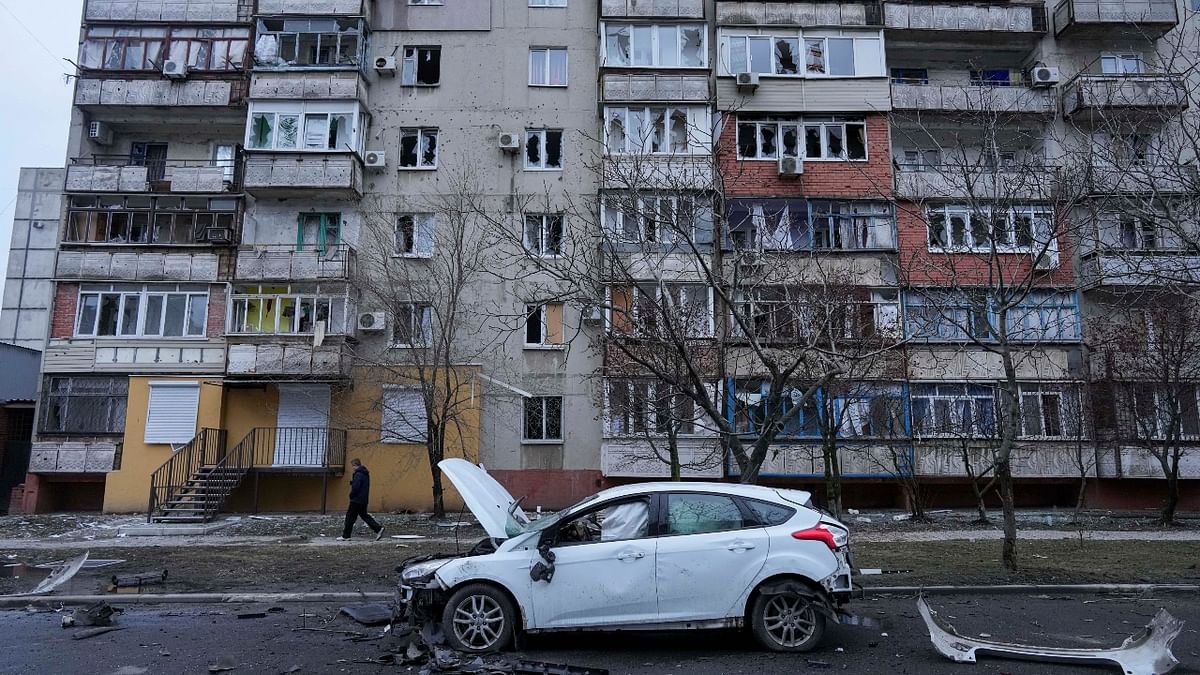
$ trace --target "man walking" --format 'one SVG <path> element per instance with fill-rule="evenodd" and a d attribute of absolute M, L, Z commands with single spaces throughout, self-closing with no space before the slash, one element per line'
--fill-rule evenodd
<path fill-rule="evenodd" d="M 346 514 L 342 536 L 337 539 L 341 541 L 348 541 L 351 537 L 354 523 L 360 517 L 376 534 L 375 541 L 382 539 L 384 528 L 366 511 L 369 498 L 370 482 L 369 472 L 357 457 L 350 461 L 353 468 L 349 504 Z"/>

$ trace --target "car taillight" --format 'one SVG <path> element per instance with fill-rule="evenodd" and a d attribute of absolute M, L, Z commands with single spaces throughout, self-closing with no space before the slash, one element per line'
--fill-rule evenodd
<path fill-rule="evenodd" d="M 835 540 L 835 535 L 823 524 L 819 524 L 810 528 L 794 532 L 790 535 L 796 540 L 819 541 L 825 544 L 832 551 L 836 550 L 838 546 Z"/>

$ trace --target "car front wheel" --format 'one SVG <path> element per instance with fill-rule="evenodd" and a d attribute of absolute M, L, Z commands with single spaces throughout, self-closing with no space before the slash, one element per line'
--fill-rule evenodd
<path fill-rule="evenodd" d="M 450 646 L 460 651 L 471 653 L 488 653 L 501 650 L 511 642 L 515 620 L 515 613 L 509 600 L 503 593 L 494 587 L 482 584 L 473 584 L 464 587 L 455 592 L 446 604 L 442 615 L 443 629 Z"/>
<path fill-rule="evenodd" d="M 822 640 L 826 625 L 826 618 L 814 605 L 809 598 L 802 595 L 787 592 L 779 594 L 760 595 L 755 599 L 751 614 L 751 628 L 756 639 L 768 650 L 783 652 L 807 652 L 816 648 Z"/>

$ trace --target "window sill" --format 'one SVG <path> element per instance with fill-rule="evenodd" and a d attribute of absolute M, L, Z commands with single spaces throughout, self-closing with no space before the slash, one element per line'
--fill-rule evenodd
<path fill-rule="evenodd" d="M 393 253 L 390 257 L 394 259 L 404 259 L 427 260 L 432 259 L 433 255 L 432 253 L 426 254 Z"/>
<path fill-rule="evenodd" d="M 561 172 L 564 170 L 560 167 L 554 168 L 544 168 L 530 167 L 526 166 L 524 170 L 529 172 L 550 173 L 557 172 Z"/>
<path fill-rule="evenodd" d="M 418 83 L 414 84 L 401 84 L 400 87 L 407 89 L 434 89 L 440 87 L 440 81 L 439 83 L 429 84 Z"/>
<path fill-rule="evenodd" d="M 112 341 L 134 341 L 143 342 L 166 341 L 206 341 L 214 338 L 207 336 L 114 336 L 74 335 L 69 339 L 76 340 L 85 340 L 101 342 Z M 217 337 L 222 337 L 226 334 Z"/>
<path fill-rule="evenodd" d="M 567 89 L 569 85 L 567 84 L 541 84 L 529 83 L 528 87 L 535 88 Z"/>
<path fill-rule="evenodd" d="M 804 163 L 831 163 L 835 162 L 858 163 L 866 163 L 870 161 L 869 158 L 852 159 L 838 158 L 818 158 L 796 157 Z M 738 156 L 737 161 L 779 162 L 779 157 L 768 157 L 764 158 L 756 157 L 748 157 Z"/>
<path fill-rule="evenodd" d="M 563 439 L 521 439 L 521 445 L 536 445 L 540 446 L 559 445 L 563 445 Z"/>
<path fill-rule="evenodd" d="M 560 351 L 565 350 L 566 346 L 565 344 L 535 344 L 525 343 L 522 349 L 529 351 Z"/>
<path fill-rule="evenodd" d="M 396 169 L 401 172 L 409 172 L 432 171 L 436 171 L 438 167 L 411 167 L 401 166 Z"/>
<path fill-rule="evenodd" d="M 429 345 L 421 345 L 399 344 L 393 343 L 388 345 L 388 349 L 399 350 L 406 350 L 429 349 Z"/>
<path fill-rule="evenodd" d="M 928 252 L 932 254 L 948 254 L 946 255 L 961 254 L 974 255 L 994 253 L 1008 255 L 1031 255 L 1035 253 L 1033 249 L 1006 248 L 998 247 L 994 249 L 988 248 L 957 248 L 935 247 L 927 247 Z"/>

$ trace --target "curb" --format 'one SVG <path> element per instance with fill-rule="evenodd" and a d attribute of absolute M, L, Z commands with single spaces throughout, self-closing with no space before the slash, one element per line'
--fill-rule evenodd
<path fill-rule="evenodd" d="M 378 601 L 390 601 L 395 597 L 393 592 L 337 592 L 333 593 L 188 593 L 166 594 L 131 594 L 12 596 L 0 596 L 0 608 L 26 607 L 31 605 L 92 604 L 99 602 L 106 602 L 113 605 L 122 604 L 183 604 L 188 603 L 213 604 L 280 603 Z"/>
<path fill-rule="evenodd" d="M 1023 585 L 977 585 L 955 586 L 872 586 L 856 588 L 854 592 L 856 597 L 863 597 L 892 594 L 924 595 L 945 595 L 968 594 L 993 595 L 1006 594 L 1039 593 L 1151 593 L 1159 592 L 1172 593 L 1200 593 L 1200 584 L 1027 584 Z"/>

